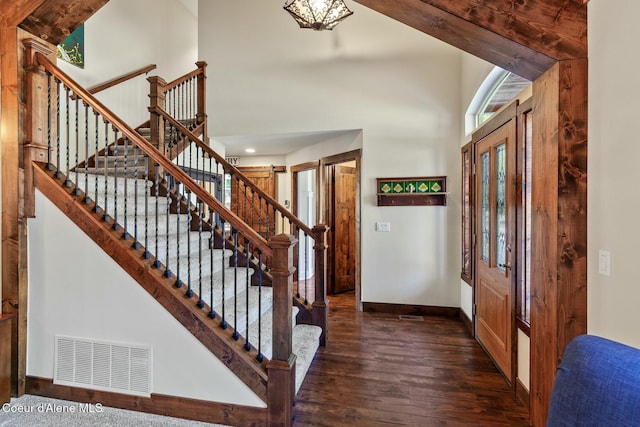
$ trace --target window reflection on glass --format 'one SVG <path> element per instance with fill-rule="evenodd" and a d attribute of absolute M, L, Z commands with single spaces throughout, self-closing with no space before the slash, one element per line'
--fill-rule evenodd
<path fill-rule="evenodd" d="M 524 114 L 524 122 L 525 136 L 524 145 L 523 180 L 522 201 L 524 214 L 522 221 L 522 228 L 524 232 L 523 254 L 519 294 L 520 303 L 519 306 L 519 317 L 525 324 L 530 324 L 530 301 L 531 255 L 531 242 L 532 238 L 531 229 L 531 207 L 532 151 L 532 112 Z"/>
<path fill-rule="evenodd" d="M 471 229 L 471 157 L 470 143 L 463 149 L 462 156 L 462 177 L 463 181 L 462 186 L 462 212 L 463 216 L 462 225 L 462 275 L 464 279 L 470 282 L 472 274 L 472 255 L 471 246 L 472 242 Z"/>
<path fill-rule="evenodd" d="M 503 270 L 506 262 L 506 146 L 503 144 L 496 148 L 496 209 L 496 233 L 495 237 L 496 251 L 496 263 L 499 268 Z"/>
<path fill-rule="evenodd" d="M 488 261 L 490 254 L 490 205 L 490 160 L 489 151 L 482 154 L 481 162 L 482 166 L 481 209 L 481 220 L 482 252 L 481 256 L 484 261 Z"/>

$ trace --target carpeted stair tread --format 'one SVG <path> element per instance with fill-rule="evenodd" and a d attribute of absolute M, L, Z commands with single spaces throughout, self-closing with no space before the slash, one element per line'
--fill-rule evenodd
<path fill-rule="evenodd" d="M 317 350 L 319 346 L 319 339 L 322 333 L 320 326 L 301 324 L 294 327 L 292 333 L 292 339 L 293 353 L 297 355 L 296 364 L 296 394 L 300 388 Z"/>

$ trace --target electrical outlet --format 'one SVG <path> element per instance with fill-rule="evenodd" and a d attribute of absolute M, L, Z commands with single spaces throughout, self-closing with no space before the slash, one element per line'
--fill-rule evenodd
<path fill-rule="evenodd" d="M 390 223 L 386 222 L 376 222 L 375 227 L 376 231 L 379 232 L 390 232 Z"/>

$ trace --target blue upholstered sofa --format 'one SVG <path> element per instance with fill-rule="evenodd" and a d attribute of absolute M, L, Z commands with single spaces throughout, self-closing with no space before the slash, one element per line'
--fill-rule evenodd
<path fill-rule="evenodd" d="M 603 338 L 583 334 L 571 341 L 567 347 L 557 373 L 552 392 L 547 421 L 547 427 L 568 426 L 574 427 L 579 426 L 640 426 L 640 350 Z"/>

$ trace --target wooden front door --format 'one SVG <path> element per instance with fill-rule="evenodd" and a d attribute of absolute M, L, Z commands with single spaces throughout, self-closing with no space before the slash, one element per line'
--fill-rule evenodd
<path fill-rule="evenodd" d="M 479 141 L 476 146 L 476 228 L 477 238 L 476 255 L 477 277 L 475 285 L 475 295 L 476 311 L 475 321 L 477 339 L 489 354 L 508 381 L 513 382 L 513 354 L 515 317 L 514 286 L 512 267 L 515 263 L 514 255 L 515 223 L 515 193 L 514 189 L 516 170 L 516 135 L 515 118 Z"/>
<path fill-rule="evenodd" d="M 333 277 L 331 293 L 339 293 L 354 290 L 356 279 L 356 213 L 355 208 L 356 186 L 356 168 L 342 165 L 333 165 L 332 170 L 333 175 L 332 196 L 332 245 Z"/>

